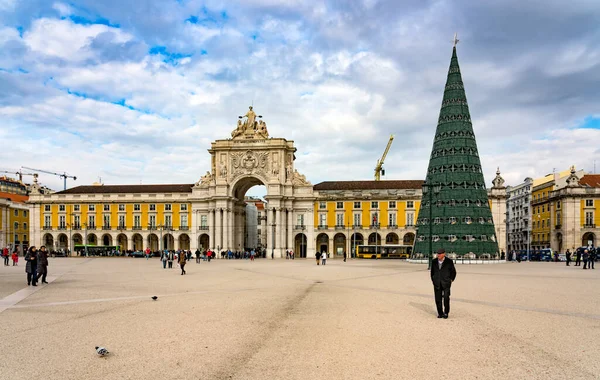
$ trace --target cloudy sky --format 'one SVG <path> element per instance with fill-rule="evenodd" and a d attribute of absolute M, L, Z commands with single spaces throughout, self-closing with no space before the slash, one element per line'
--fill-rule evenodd
<path fill-rule="evenodd" d="M 508 184 L 517 184 L 527 176 L 537 177 L 572 164 L 592 172 L 595 159 L 600 167 L 600 4 L 597 0 L 543 0 L 438 1 L 410 0 L 313 1 L 293 0 L 196 1 L 192 0 L 74 0 L 66 2 L 46 0 L 0 0 L 0 170 L 12 171 L 24 166 L 78 175 L 69 186 L 93 183 L 100 177 L 105 184 L 193 183 L 209 169 L 209 142 L 228 137 L 251 103 L 264 118 L 272 136 L 293 139 L 298 149 L 295 165 L 313 184 L 326 180 L 372 179 L 373 167 L 392 133 L 396 136 L 386 162 L 386 179 L 423 179 L 426 171 L 451 54 L 453 33 L 459 32 L 458 54 L 486 179 L 489 186 L 498 165 Z M 53 188 L 62 190 L 62 179 L 42 174 L 39 181 Z"/>

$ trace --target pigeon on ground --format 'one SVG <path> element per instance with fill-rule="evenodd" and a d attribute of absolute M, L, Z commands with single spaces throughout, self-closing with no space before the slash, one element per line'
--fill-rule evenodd
<path fill-rule="evenodd" d="M 97 346 L 95 348 L 98 355 L 101 356 L 105 356 L 109 354 L 109 352 L 106 348 Z"/>
<path fill-rule="evenodd" d="M 155 296 L 150 297 L 155 301 L 158 299 L 158 298 L 159 297 Z"/>

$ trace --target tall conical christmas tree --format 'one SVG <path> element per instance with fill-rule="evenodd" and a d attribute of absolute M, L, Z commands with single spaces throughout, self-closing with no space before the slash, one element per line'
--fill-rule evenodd
<path fill-rule="evenodd" d="M 498 248 L 493 221 L 466 97 L 457 57 L 455 40 L 452 56 L 436 131 L 428 168 L 422 201 L 417 222 L 417 237 L 413 252 L 414 257 L 427 257 L 431 246 L 432 253 L 443 247 L 449 254 L 455 253 L 458 257 L 472 253 L 478 257 L 487 254 L 493 258 L 497 256 Z"/>

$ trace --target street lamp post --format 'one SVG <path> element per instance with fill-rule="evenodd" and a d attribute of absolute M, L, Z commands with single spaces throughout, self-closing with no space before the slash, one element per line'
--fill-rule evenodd
<path fill-rule="evenodd" d="M 431 268 L 431 264 L 433 253 L 432 227 L 433 223 L 432 216 L 432 204 L 433 200 L 432 195 L 433 191 L 439 192 L 439 184 L 429 183 L 427 182 L 423 184 L 422 189 L 424 193 L 428 193 L 429 221 L 428 219 L 429 229 L 429 239 L 428 243 L 429 247 L 428 252 L 428 270 L 432 269 Z"/>
<path fill-rule="evenodd" d="M 86 257 L 88 257 L 88 246 L 87 231 L 88 231 L 87 227 L 87 223 L 83 223 L 82 225 L 83 225 L 85 233 L 85 243 L 84 241 L 85 253 Z"/>

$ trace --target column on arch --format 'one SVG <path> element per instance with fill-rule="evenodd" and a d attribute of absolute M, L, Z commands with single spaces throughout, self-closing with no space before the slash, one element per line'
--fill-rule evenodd
<path fill-rule="evenodd" d="M 275 226 L 275 249 L 277 250 L 281 248 L 281 238 L 282 222 L 281 207 L 277 207 L 276 209 Z"/>
<path fill-rule="evenodd" d="M 215 242 L 213 245 L 214 249 L 217 251 L 221 248 L 223 244 L 222 240 L 223 226 L 223 220 L 222 209 L 218 208 L 215 211 L 215 216 L 216 220 L 215 225 Z"/>
<path fill-rule="evenodd" d="M 288 208 L 287 223 L 287 249 L 292 250 L 294 250 L 295 246 L 294 247 L 293 232 L 293 210 L 292 208 Z"/>
<path fill-rule="evenodd" d="M 208 214 L 209 236 L 209 247 L 206 248 L 216 247 L 215 244 L 216 239 L 215 232 L 216 231 L 215 226 L 215 210 L 213 209 L 209 209 Z M 200 235 L 204 234 L 204 230 L 200 230 Z M 201 245 L 197 241 L 198 246 Z M 200 226 L 200 222 L 198 225 Z"/>
<path fill-rule="evenodd" d="M 224 250 L 231 249 L 230 240 L 230 209 L 231 208 L 227 207 L 223 210 L 223 246 Z"/>

